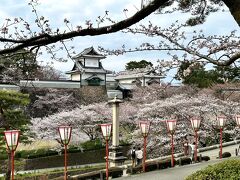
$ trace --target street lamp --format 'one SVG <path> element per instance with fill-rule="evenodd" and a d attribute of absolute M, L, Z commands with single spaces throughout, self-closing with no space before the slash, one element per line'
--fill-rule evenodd
<path fill-rule="evenodd" d="M 58 130 L 60 136 L 61 142 L 64 146 L 64 179 L 67 180 L 67 145 L 69 144 L 71 137 L 72 127 L 68 126 L 60 126 L 59 125 Z"/>
<path fill-rule="evenodd" d="M 145 168 L 146 154 L 146 146 L 147 140 L 146 140 L 149 133 L 150 125 L 150 121 L 140 121 L 139 125 L 140 125 L 141 132 L 144 139 L 144 146 L 143 161 L 142 163 L 143 167 L 143 172 L 145 172 Z"/>
<path fill-rule="evenodd" d="M 220 151 L 219 158 L 222 159 L 222 131 L 226 121 L 226 116 L 219 116 L 217 117 L 218 123 L 218 125 L 220 129 Z"/>
<path fill-rule="evenodd" d="M 11 153 L 11 160 L 12 164 L 10 165 L 12 165 L 11 169 L 12 173 L 12 180 L 14 180 L 14 152 L 16 149 L 18 145 L 20 132 L 19 130 L 7 130 L 9 131 L 4 131 L 5 141 L 6 139 L 8 151 Z"/>
<path fill-rule="evenodd" d="M 178 121 L 174 119 L 172 120 L 166 120 L 166 123 L 169 134 L 170 132 L 171 138 L 171 148 L 172 146 L 171 151 L 171 166 L 174 167 L 174 148 L 173 135 L 175 131 L 176 127 L 176 122 Z"/>
<path fill-rule="evenodd" d="M 236 121 L 237 126 L 240 128 L 240 115 L 236 115 L 235 119 Z"/>
<path fill-rule="evenodd" d="M 197 150 L 198 140 L 198 136 L 197 131 L 198 131 L 200 127 L 201 119 L 199 118 L 193 117 L 195 118 L 191 118 L 191 125 L 195 133 L 195 144 L 194 157 L 194 161 L 197 162 Z"/>
<path fill-rule="evenodd" d="M 108 163 L 109 165 L 108 158 L 108 153 L 109 155 L 108 148 L 108 140 L 109 140 L 111 136 L 112 124 L 100 124 L 101 128 L 102 134 L 106 142 L 106 180 L 108 180 L 108 175 L 109 177 L 108 172 Z"/>

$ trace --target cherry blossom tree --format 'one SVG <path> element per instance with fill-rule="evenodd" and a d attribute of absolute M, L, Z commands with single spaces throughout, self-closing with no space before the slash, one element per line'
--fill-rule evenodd
<path fill-rule="evenodd" d="M 240 110 L 239 102 L 227 100 L 220 98 L 216 95 L 214 90 L 208 89 L 202 90 L 185 86 L 177 88 L 173 87 L 158 88 L 149 86 L 144 88 L 140 87 L 133 92 L 133 99 L 126 101 L 120 105 L 120 140 L 126 141 L 132 143 L 137 146 L 141 146 L 143 142 L 138 124 L 140 120 L 148 120 L 152 122 L 149 138 L 148 149 L 151 153 L 151 157 L 166 155 L 170 153 L 170 138 L 168 135 L 165 120 L 171 118 L 177 118 L 177 128 L 175 138 L 176 152 L 182 152 L 182 146 L 181 141 L 184 136 L 188 134 L 192 142 L 194 133 L 191 127 L 190 118 L 197 116 L 202 120 L 199 133 L 200 139 L 206 139 L 212 143 L 218 143 L 218 138 L 217 116 L 222 115 L 226 115 L 228 120 L 226 132 L 232 139 L 236 131 L 234 117 Z M 99 135 L 100 131 L 98 124 L 110 122 L 112 116 L 111 107 L 105 103 L 97 103 L 78 107 L 71 110 L 59 112 L 49 116 L 40 118 L 33 118 L 32 123 L 31 130 L 37 134 L 39 138 L 50 138 L 59 139 L 58 134 L 56 132 L 56 128 L 62 124 L 67 124 L 73 126 L 73 141 L 92 139 L 96 139 Z M 156 89 L 160 90 L 156 94 Z"/>
<path fill-rule="evenodd" d="M 161 69 L 165 68 L 165 71 L 170 69 L 179 67 L 182 62 L 189 61 L 194 65 L 194 63 L 200 63 L 204 65 L 210 63 L 219 66 L 228 66 L 238 62 L 240 57 L 239 47 L 240 45 L 239 37 L 234 29 L 229 35 L 216 35 L 206 36 L 202 30 L 198 31 L 194 29 L 192 32 L 186 31 L 186 24 L 173 23 L 170 27 L 166 28 L 150 23 L 147 25 L 140 25 L 140 27 L 132 28 L 128 28 L 125 33 L 141 34 L 145 35 L 149 37 L 153 40 L 159 39 L 159 42 L 152 43 L 150 42 L 145 42 L 139 45 L 139 47 L 131 47 L 127 48 L 127 45 L 123 45 L 122 48 L 112 50 L 101 47 L 100 46 L 99 50 L 105 53 L 112 55 L 120 55 L 126 53 L 132 52 L 147 51 L 166 51 L 169 56 L 171 60 L 168 61 L 159 59 L 159 68 Z M 186 72 L 191 70 L 189 66 Z"/>
<path fill-rule="evenodd" d="M 58 138 L 58 134 L 56 132 L 58 126 L 65 124 L 65 125 L 69 125 L 73 127 L 73 134 L 75 138 L 78 137 L 83 137 L 84 141 L 85 140 L 87 135 L 88 139 L 92 140 L 96 139 L 99 135 L 100 131 L 99 126 L 99 124 L 110 121 L 110 113 L 109 109 L 105 103 L 99 103 L 97 104 L 93 104 L 86 106 L 81 106 L 68 111 L 62 111 L 58 113 L 44 117 L 40 118 L 33 118 L 32 120 L 32 124 L 31 128 L 33 132 L 37 132 L 38 138 L 50 138 L 50 137 L 55 139 Z M 82 135 L 85 134 L 84 136 Z"/>
<path fill-rule="evenodd" d="M 205 138 L 211 139 L 211 140 L 216 142 L 217 144 L 218 138 L 212 139 L 212 137 L 217 137 L 217 132 L 218 134 L 216 119 L 218 115 L 223 114 L 227 116 L 229 120 L 228 129 L 234 130 L 234 116 L 239 110 L 239 102 L 225 101 L 221 100 L 215 97 L 211 94 L 206 94 L 200 92 L 190 96 L 184 93 L 174 95 L 170 97 L 155 100 L 150 103 L 145 103 L 141 102 L 141 105 L 138 106 L 138 111 L 136 120 L 146 119 L 151 121 L 152 123 L 149 139 L 149 143 L 148 148 L 152 156 L 161 156 L 166 154 L 170 148 L 170 138 L 168 137 L 166 125 L 165 120 L 169 118 L 176 117 L 178 121 L 177 122 L 177 127 L 175 139 L 176 143 L 176 152 L 181 151 L 181 139 L 187 134 L 193 134 L 190 123 L 190 118 L 196 116 L 202 118 L 201 134 L 205 134 Z M 136 127 L 134 135 L 133 134 L 131 142 L 138 144 L 142 143 L 140 132 L 138 127 Z M 233 132 L 229 132 L 233 137 Z"/>

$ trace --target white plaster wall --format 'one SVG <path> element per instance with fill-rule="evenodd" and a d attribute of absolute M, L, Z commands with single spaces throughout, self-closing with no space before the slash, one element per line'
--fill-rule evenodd
<path fill-rule="evenodd" d="M 85 66 L 88 67 L 99 67 L 99 60 L 95 58 L 86 58 L 85 61 Z"/>
<path fill-rule="evenodd" d="M 72 74 L 71 76 L 71 80 L 74 81 L 80 81 L 80 74 Z"/>
<path fill-rule="evenodd" d="M 119 83 L 132 83 L 133 80 L 134 82 L 135 78 L 131 78 L 133 79 L 121 79 L 120 78 Z"/>

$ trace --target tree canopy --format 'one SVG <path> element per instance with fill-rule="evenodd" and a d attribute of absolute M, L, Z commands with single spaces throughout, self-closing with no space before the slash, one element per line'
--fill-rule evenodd
<path fill-rule="evenodd" d="M 231 66 L 223 67 L 216 66 L 211 69 L 207 70 L 206 70 L 204 66 L 199 63 L 193 63 L 189 61 L 184 61 L 180 66 L 176 75 L 176 79 L 181 80 L 182 80 L 183 84 L 194 85 L 200 88 L 207 88 L 212 86 L 216 84 L 229 83 L 238 82 L 240 78 L 239 73 L 239 69 L 240 68 Z"/>
<path fill-rule="evenodd" d="M 144 68 L 148 66 L 151 66 L 152 68 L 153 64 L 152 63 L 145 60 L 140 60 L 142 61 L 137 62 L 139 61 L 131 61 L 126 64 L 125 67 L 126 70 L 131 70 L 139 68 Z"/>
<path fill-rule="evenodd" d="M 19 92 L 13 91 L 0 90 L 0 129 L 1 131 L 13 129 L 14 130 L 20 130 L 21 132 L 20 141 L 23 142 L 27 142 L 31 136 L 28 125 L 31 124 L 29 116 L 27 115 L 25 111 L 24 112 L 25 108 L 29 103 L 29 98 L 27 94 L 23 94 Z M 9 152 L 8 159 L 8 167 L 6 175 L 6 179 L 10 179 L 11 169 L 11 157 Z M 2 150 L 5 150 L 4 146 L 5 144 L 3 136 L 3 132 L 0 132 L 0 145 Z"/>

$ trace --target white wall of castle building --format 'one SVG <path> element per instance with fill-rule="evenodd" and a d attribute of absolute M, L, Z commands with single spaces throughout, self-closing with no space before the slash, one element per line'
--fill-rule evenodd
<path fill-rule="evenodd" d="M 121 79 L 117 80 L 120 82 L 118 83 L 125 84 L 130 84 L 137 79 L 137 78 L 130 78 L 128 79 Z M 143 78 L 141 77 L 138 78 L 142 83 L 142 86 L 148 86 L 147 82 L 152 79 L 150 78 L 152 77 L 145 77 L 143 81 Z M 160 84 L 160 79 L 159 78 L 154 78 L 159 82 Z"/>
<path fill-rule="evenodd" d="M 72 74 L 71 76 L 71 80 L 74 81 L 80 81 L 80 74 Z"/>
<path fill-rule="evenodd" d="M 133 83 L 131 82 L 135 80 L 135 79 L 130 78 L 132 79 L 121 79 L 117 80 L 120 82 L 118 83 L 127 84 Z"/>
<path fill-rule="evenodd" d="M 85 61 L 85 66 L 88 67 L 99 67 L 99 60 L 95 58 L 86 58 Z"/>

